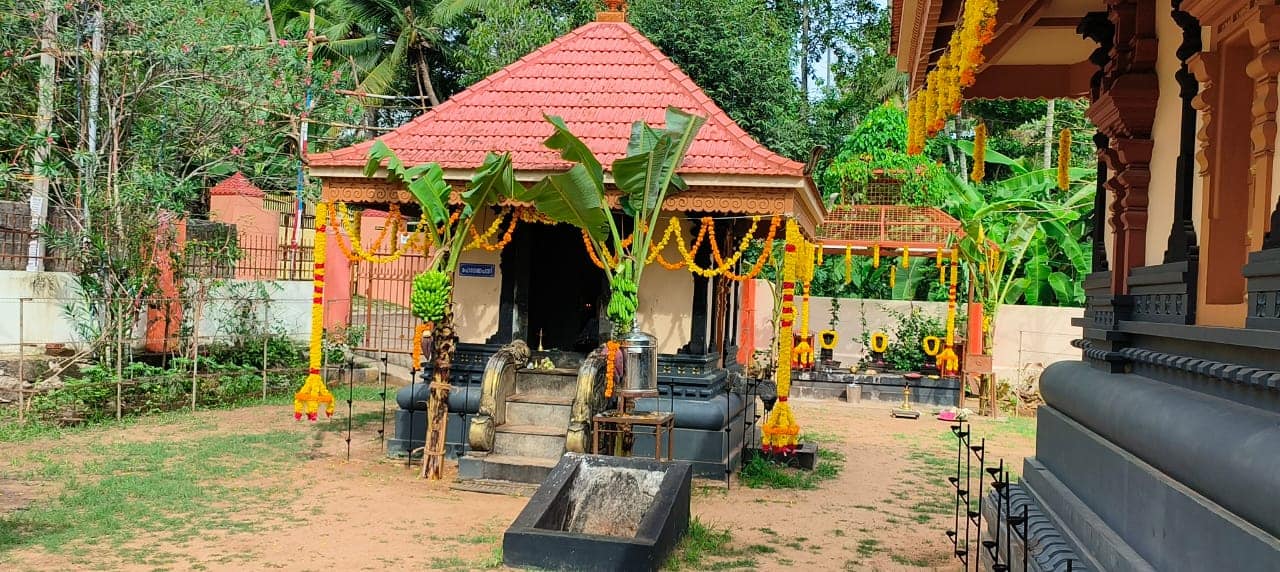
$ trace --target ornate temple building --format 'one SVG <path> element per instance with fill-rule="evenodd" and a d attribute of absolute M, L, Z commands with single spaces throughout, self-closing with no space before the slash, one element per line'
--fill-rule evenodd
<path fill-rule="evenodd" d="M 511 152 L 517 180 L 527 185 L 571 165 L 543 143 L 554 131 L 545 116 L 560 116 L 606 166 L 624 155 L 635 120 L 661 126 L 669 105 L 707 118 L 679 172 L 689 188 L 668 198 L 664 207 L 684 222 L 685 240 L 702 216 L 720 216 L 713 239 L 726 254 L 735 250 L 753 215 L 760 215 L 759 236 L 775 214 L 794 218 L 811 237 L 825 213 L 807 165 L 779 156 L 752 139 L 666 56 L 616 12 L 604 12 L 599 20 L 582 26 L 477 83 L 405 125 L 378 138 L 409 164 L 432 162 L 442 165 L 447 179 L 461 190 L 488 152 Z M 462 341 L 454 368 L 448 443 L 452 453 L 462 455 L 462 475 L 538 482 L 563 451 L 583 451 L 592 379 L 579 380 L 579 361 L 604 341 L 607 284 L 584 246 L 581 230 L 565 225 L 529 223 L 516 226 L 509 243 L 499 251 L 466 251 L 455 291 L 457 329 Z M 744 283 L 720 277 L 708 278 L 685 270 L 669 271 L 653 266 L 640 283 L 639 326 L 658 338 L 661 397 L 638 406 L 676 411 L 675 458 L 694 460 L 699 471 L 720 475 L 736 461 L 744 436 L 754 431 L 754 400 L 726 391 L 728 373 L 738 368 L 739 313 Z M 338 262 L 327 268 L 334 291 L 325 290 L 330 314 L 369 327 L 369 343 L 377 349 L 407 352 L 414 329 L 405 311 L 379 311 L 369 300 L 406 300 L 413 267 L 391 272 L 376 266 L 352 269 Z M 311 173 L 323 180 L 323 199 L 359 208 L 383 209 L 398 204 L 412 221 L 418 208 L 408 192 L 382 178 L 362 175 L 372 140 L 351 147 L 310 157 Z M 520 370 L 513 374 L 492 359 L 499 349 L 518 340 L 551 356 L 557 368 L 549 371 Z M 403 394 L 393 450 L 419 446 L 424 423 L 416 396 Z M 487 367 L 506 382 L 484 383 Z M 682 257 L 673 243 L 664 254 L 669 261 Z M 708 268 L 712 260 L 704 247 L 697 263 Z M 495 214 L 486 212 L 476 227 L 488 227 Z M 355 284 L 355 291 L 340 291 L 346 281 Z"/>
<path fill-rule="evenodd" d="M 963 94 L 970 98 L 1089 98 L 1088 118 L 1097 126 L 1098 185 L 1095 203 L 1094 272 L 1087 280 L 1088 306 L 1080 327 L 1081 360 L 1050 366 L 1040 380 L 1046 405 L 1039 410 L 1036 456 L 1027 460 L 1016 496 L 1030 503 L 1037 533 L 1030 539 L 1036 570 L 1062 570 L 1071 553 L 1077 570 L 1252 571 L 1280 570 L 1280 228 L 1280 162 L 1276 161 L 1280 68 L 1280 2 L 1235 0 L 1006 0 L 998 3 L 993 34 L 973 84 Z M 910 75 L 913 91 L 920 89 L 968 8 L 984 0 L 893 0 L 893 44 L 899 68 Z"/>

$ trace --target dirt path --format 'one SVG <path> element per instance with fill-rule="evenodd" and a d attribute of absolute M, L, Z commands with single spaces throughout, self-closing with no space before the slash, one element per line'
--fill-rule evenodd
<path fill-rule="evenodd" d="M 286 407 L 266 406 L 144 420 L 130 426 L 84 431 L 56 438 L 2 444 L 6 459 L 0 465 L 0 567 L 9 570 L 85 569 L 136 570 L 242 570 L 246 569 L 343 570 L 500 568 L 501 533 L 525 505 L 524 498 L 451 491 L 446 484 L 417 480 L 417 470 L 384 458 L 376 435 L 381 421 L 364 416 L 352 439 L 352 460 L 346 461 L 345 423 L 296 424 Z M 953 525 L 945 464 L 955 456 L 946 423 L 926 418 L 916 421 L 890 419 L 887 408 L 852 406 L 838 401 L 793 401 L 800 424 L 847 458 L 841 475 L 811 491 L 763 490 L 700 481 L 693 498 L 695 515 L 705 524 L 732 532 L 732 547 L 758 570 L 955 570 L 944 531 Z M 182 461 L 205 470 L 193 479 L 197 498 L 163 480 L 133 493 L 174 518 L 157 525 L 141 513 L 137 527 L 97 528 L 69 539 L 35 526 L 54 522 L 83 527 L 82 518 L 112 518 L 89 507 L 64 508 L 86 494 L 104 494 L 88 487 L 94 478 L 106 481 L 135 466 L 184 476 Z M 989 447 L 1021 469 L 1021 458 L 1034 448 L 1027 420 L 977 422 L 974 435 L 990 434 Z M 230 441 L 212 446 L 208 442 L 261 434 L 263 443 Z M 735 560 L 725 557 L 717 564 L 729 569 Z M 166 453 L 180 456 L 155 460 Z"/>

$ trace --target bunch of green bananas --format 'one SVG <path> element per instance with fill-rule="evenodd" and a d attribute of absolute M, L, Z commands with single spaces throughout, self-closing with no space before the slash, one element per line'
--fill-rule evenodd
<path fill-rule="evenodd" d="M 634 269 L 633 262 L 625 259 L 621 264 L 610 285 L 611 294 L 607 309 L 607 316 L 617 326 L 628 326 L 634 323 L 638 302 L 638 285 L 634 278 Z"/>
<path fill-rule="evenodd" d="M 425 322 L 435 322 L 443 318 L 450 296 L 451 290 L 448 275 L 439 271 L 426 271 L 414 276 L 411 293 L 411 311 L 414 316 Z"/>

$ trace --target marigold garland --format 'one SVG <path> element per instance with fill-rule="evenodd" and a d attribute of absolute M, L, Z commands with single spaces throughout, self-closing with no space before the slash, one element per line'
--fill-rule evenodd
<path fill-rule="evenodd" d="M 334 401 L 332 395 L 325 385 L 321 372 L 323 351 L 322 347 L 323 327 L 323 300 L 326 254 L 326 233 L 328 217 L 328 205 L 321 203 L 316 206 L 315 227 L 313 285 L 313 303 L 311 311 L 311 330 L 309 348 L 309 368 L 308 375 L 303 385 L 295 395 L 294 404 L 294 415 L 296 420 L 301 420 L 304 409 L 310 422 L 316 420 L 319 407 L 322 403 L 326 405 L 326 415 L 332 417 L 334 410 Z"/>
<path fill-rule="evenodd" d="M 970 178 L 975 183 L 981 183 L 985 177 L 985 161 L 987 142 L 987 129 L 984 123 L 980 122 L 975 129 L 973 157 L 974 162 Z"/>
<path fill-rule="evenodd" d="M 901 264 L 902 268 L 905 269 L 909 268 L 910 264 L 910 253 L 909 249 L 904 247 L 902 251 Z"/>
<path fill-rule="evenodd" d="M 820 332 L 817 339 L 820 349 L 827 350 L 834 350 L 838 344 L 839 338 L 838 331 L 829 329 Z"/>
<path fill-rule="evenodd" d="M 845 270 L 844 283 L 846 286 L 852 283 L 852 252 L 850 246 L 846 246 L 845 250 L 844 263 Z"/>
<path fill-rule="evenodd" d="M 969 0 L 964 3 L 964 12 L 958 26 L 953 32 L 947 48 L 939 58 L 936 67 L 925 77 L 924 88 L 915 94 L 908 103 L 908 153 L 914 155 L 922 153 L 928 140 L 943 129 L 948 118 L 960 111 L 963 99 L 962 90 L 974 84 L 978 70 L 984 62 L 983 51 L 994 35 L 996 14 L 998 9 L 997 0 Z"/>
<path fill-rule="evenodd" d="M 879 244 L 873 244 L 873 258 L 872 262 L 873 268 L 879 268 L 880 264 L 880 248 Z"/>
<path fill-rule="evenodd" d="M 1072 135 L 1070 129 L 1062 129 L 1060 133 L 1059 140 L 1058 168 L 1057 173 L 1058 188 L 1061 190 L 1068 190 L 1070 182 L 1070 173 L 1071 153 Z"/>
<path fill-rule="evenodd" d="M 709 278 L 720 276 L 736 281 L 750 280 L 759 274 L 772 255 L 772 248 L 763 248 L 761 255 L 745 274 L 734 273 L 733 268 L 744 254 L 754 236 L 759 223 L 759 216 L 754 216 L 750 227 L 741 240 L 735 253 L 727 259 L 723 257 L 714 239 L 710 240 L 713 266 L 704 269 L 697 265 L 694 257 L 704 239 L 709 235 L 715 237 L 715 221 L 710 217 L 704 217 L 700 220 L 701 227 L 692 246 L 685 246 L 678 219 L 674 216 L 669 220 L 660 243 L 651 246 L 646 263 L 656 261 L 669 270 L 688 268 L 690 272 Z M 662 253 L 673 238 L 682 259 L 678 263 L 667 262 Z M 782 220 L 780 216 L 774 215 L 770 222 L 770 226 L 763 240 L 766 245 L 772 244 Z"/>
<path fill-rule="evenodd" d="M 922 339 L 922 348 L 925 354 L 930 357 L 934 357 L 938 355 L 942 347 L 942 343 L 941 339 L 935 336 L 927 336 Z"/>
<path fill-rule="evenodd" d="M 490 252 L 501 251 L 512 240 L 514 231 L 518 222 L 522 219 L 514 213 L 508 210 L 510 217 L 506 230 L 502 238 L 496 243 L 488 242 L 500 226 L 503 219 L 504 214 L 499 214 L 486 232 L 482 235 L 477 232 L 473 227 L 469 230 L 473 240 L 466 249 L 473 249 L 478 247 Z"/>
<path fill-rule="evenodd" d="M 889 281 L 889 285 L 892 290 L 896 287 L 896 275 L 897 265 L 890 267 Z"/>
<path fill-rule="evenodd" d="M 879 353 L 884 353 L 888 347 L 888 335 L 882 332 L 873 332 L 869 338 L 869 346 L 872 352 Z"/>
<path fill-rule="evenodd" d="M 364 261 L 376 264 L 395 262 L 406 253 L 418 247 L 421 241 L 421 251 L 425 252 L 431 243 L 430 236 L 425 231 L 428 225 L 424 219 L 420 220 L 418 228 L 412 233 L 390 253 L 385 255 L 375 254 L 382 247 L 383 237 L 387 235 L 390 227 L 395 224 L 397 231 L 390 236 L 397 236 L 404 225 L 403 219 L 394 204 L 392 210 L 395 215 L 390 217 L 374 246 L 366 250 L 359 239 L 359 233 L 354 222 L 355 217 L 350 214 L 345 205 L 338 203 L 334 207 L 336 227 L 336 242 L 340 250 L 349 261 Z"/>
<path fill-rule="evenodd" d="M 423 334 L 432 328 L 431 324 L 421 323 L 416 326 L 412 339 L 411 367 L 415 369 L 421 367 L 422 351 L 422 346 L 421 342 Z"/>
<path fill-rule="evenodd" d="M 767 453 L 792 454 L 798 442 L 799 428 L 788 402 L 790 389 L 793 342 L 792 328 L 795 315 L 794 297 L 797 274 L 797 253 L 802 239 L 798 225 L 794 220 L 787 220 L 786 243 L 784 253 L 781 314 L 779 324 L 777 368 L 775 372 L 778 400 L 762 427 L 762 450 Z"/>
<path fill-rule="evenodd" d="M 606 344 L 607 349 L 606 362 L 606 386 L 604 396 L 609 399 L 613 396 L 615 383 L 616 369 L 616 361 L 620 347 L 619 341 L 609 340 Z"/>

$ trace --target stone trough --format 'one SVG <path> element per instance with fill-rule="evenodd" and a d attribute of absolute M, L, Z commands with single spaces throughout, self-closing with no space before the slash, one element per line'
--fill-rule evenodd
<path fill-rule="evenodd" d="M 686 531 L 689 523 L 692 468 L 687 462 L 664 463 L 648 459 L 585 455 L 570 453 L 564 455 L 505 534 L 503 542 L 504 563 L 509 566 L 556 570 L 609 571 L 645 571 L 658 570 Z"/>

